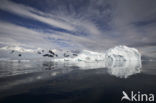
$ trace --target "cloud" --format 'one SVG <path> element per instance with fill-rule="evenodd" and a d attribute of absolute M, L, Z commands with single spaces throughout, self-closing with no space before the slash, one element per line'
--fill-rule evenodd
<path fill-rule="evenodd" d="M 27 47 L 57 48 L 62 47 L 66 48 L 70 48 L 91 49 L 97 51 L 102 51 L 116 45 L 127 45 L 138 48 L 145 48 L 149 47 L 153 51 L 151 48 L 155 48 L 156 28 L 156 24 L 155 20 L 156 16 L 156 6 L 155 8 L 156 2 L 154 1 L 149 1 L 145 0 L 141 1 L 137 1 L 131 0 L 132 1 L 100 0 L 79 0 L 75 1 L 71 0 L 62 0 L 56 1 L 46 0 L 45 2 L 37 0 L 35 4 L 27 3 L 24 1 L 16 1 L 3 0 L 0 6 L 0 10 L 19 16 L 19 18 L 27 18 L 27 21 L 20 21 L 24 24 L 29 23 L 33 25 L 34 21 L 36 24 L 43 23 L 51 27 L 55 27 L 57 29 L 50 28 L 46 28 L 45 25 L 36 25 L 40 27 L 40 29 L 38 29 L 24 25 L 20 25 L 14 22 L 10 22 L 5 19 L 0 21 L 0 36 L 1 44 L 10 45 L 19 45 Z M 30 20 L 34 20 L 32 24 Z M 47 31 L 44 29 L 48 29 Z"/>
<path fill-rule="evenodd" d="M 74 27 L 71 27 L 73 26 L 64 22 L 59 21 L 55 19 L 47 17 L 44 16 L 47 16 L 43 14 L 45 13 L 41 13 L 44 15 L 43 16 L 39 15 L 37 15 L 39 12 L 40 14 L 40 12 L 30 7 L 25 6 L 21 4 L 17 4 L 7 0 L 3 0 L 1 6 L 0 4 L 0 9 L 13 13 L 14 13 L 21 16 L 34 19 L 50 25 L 53 26 L 64 29 L 71 30 L 71 31 L 74 30 Z"/>
<path fill-rule="evenodd" d="M 1 35 L 2 39 L 3 38 L 2 42 L 3 41 L 7 38 L 7 42 L 11 42 L 10 45 L 13 42 L 17 44 L 24 43 L 28 45 L 30 44 L 30 43 L 34 45 L 40 44 L 42 43 L 36 42 L 38 43 L 34 43 L 34 41 L 41 41 L 47 42 L 49 40 L 46 38 L 52 38 L 50 39 L 54 41 L 50 41 L 52 42 L 58 40 L 56 39 L 63 40 L 59 42 L 62 42 L 67 43 L 71 45 L 72 44 L 74 44 L 78 46 L 79 47 L 90 48 L 91 46 L 95 47 L 95 46 L 99 40 L 95 39 L 98 38 L 101 34 L 101 32 L 98 27 L 95 23 L 87 19 L 82 19 L 84 18 L 80 16 L 80 18 L 76 18 L 76 16 L 68 16 L 62 15 L 56 16 L 49 13 L 46 13 L 46 14 L 33 8 L 20 4 L 15 3 L 10 1 L 2 1 L 4 2 L 2 6 L 0 6 L 1 9 L 21 16 L 30 18 L 46 23 L 46 24 L 60 28 L 71 31 L 72 32 L 67 33 L 63 32 L 61 34 L 61 30 L 60 32 L 51 30 L 53 32 L 49 33 L 42 33 L 29 28 L 23 27 L 22 27 L 19 25 L 13 25 L 15 24 L 1 22 L 1 26 L 0 26 L 2 34 Z M 89 35 L 87 36 L 81 35 L 83 34 Z M 97 45 L 103 45 L 103 43 L 101 43 Z M 50 43 L 43 43 L 48 45 Z M 6 37 L 7 34 L 9 38 Z M 13 28 L 17 28 L 18 29 L 13 29 Z M 55 42 L 52 44 L 56 44 Z M 14 38 L 17 37 L 19 38 Z M 74 32 L 74 36 L 73 34 Z M 34 39 L 35 36 L 35 40 Z"/>
<path fill-rule="evenodd" d="M 0 36 L 1 36 L 0 40 L 3 44 L 7 43 L 8 45 L 17 46 L 26 46 L 34 48 L 35 47 L 44 47 L 46 48 L 51 46 L 49 45 L 56 47 L 53 45 L 55 44 L 51 45 L 51 43 L 47 40 L 45 39 L 46 37 L 47 36 L 39 32 L 37 32 L 33 30 L 23 27 L 9 23 L 5 22 L 0 22 L 0 29 L 1 33 Z"/>
<path fill-rule="evenodd" d="M 155 37 L 152 32 L 154 31 L 155 25 L 156 23 L 152 22 L 146 23 L 149 25 L 144 25 L 143 27 L 135 25 L 135 23 L 137 23 L 141 21 L 149 21 L 154 20 L 152 19 L 156 18 L 155 12 L 156 14 L 156 9 L 154 5 L 156 5 L 156 2 L 154 1 L 150 1 L 143 0 L 142 2 L 138 1 L 131 0 L 131 1 L 122 1 L 117 2 L 112 18 L 111 24 L 114 30 L 114 31 L 118 32 L 118 36 L 119 36 L 123 39 L 127 41 L 128 41 L 129 44 L 133 43 L 134 45 L 134 42 L 138 43 L 139 41 L 142 42 L 149 42 L 146 40 L 150 40 L 153 41 L 153 37 Z M 149 26 L 152 24 L 153 26 Z M 151 30 L 148 30 L 149 29 Z"/>
<path fill-rule="evenodd" d="M 62 47 L 56 43 L 59 43 L 55 41 L 57 41 L 68 44 L 72 47 L 76 47 L 85 48 L 85 45 L 88 44 L 92 44 L 95 42 L 89 39 L 90 38 L 85 38 L 80 36 L 72 35 L 68 33 L 64 33 L 55 31 L 56 32 L 50 33 L 46 33 L 40 32 L 20 26 L 6 22 L 4 22 L 0 21 L 0 27 L 1 35 L 0 33 L 1 39 L 0 37 L 1 44 L 15 46 L 20 46 L 32 48 L 39 48 L 39 47 L 47 49 L 50 48 L 57 48 Z M 82 46 L 84 43 L 84 47 Z"/>
<path fill-rule="evenodd" d="M 0 50 L 7 50 L 5 51 L 10 50 L 14 50 L 20 52 L 28 52 L 33 53 L 35 51 L 31 49 L 27 49 L 19 47 L 18 46 L 14 47 L 5 46 L 5 47 L 0 48 Z"/>

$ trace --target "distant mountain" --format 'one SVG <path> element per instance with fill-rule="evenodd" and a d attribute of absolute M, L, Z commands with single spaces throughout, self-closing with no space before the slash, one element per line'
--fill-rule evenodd
<path fill-rule="evenodd" d="M 88 60 L 86 61 L 94 59 L 95 60 L 104 60 L 105 58 L 106 57 L 111 59 L 120 60 L 125 59 L 123 60 L 128 60 L 130 54 L 134 54 L 130 56 L 132 57 L 130 58 L 134 57 L 135 59 L 135 55 L 138 56 L 135 54 L 139 54 L 137 50 L 134 48 L 129 48 L 125 46 L 117 46 L 108 50 L 107 51 L 102 53 L 90 51 L 88 50 L 70 50 L 56 49 L 52 49 L 34 48 L 26 48 L 18 46 L 5 46 L 0 48 L 0 58 L 3 59 L 7 58 L 12 59 L 47 59 L 45 60 L 49 59 L 50 60 L 54 58 L 63 58 L 68 59 L 75 58 L 75 57 L 80 59 L 78 60 L 84 59 Z M 152 60 L 156 60 L 156 58 L 149 57 L 144 55 L 142 55 L 141 58 L 141 60 L 148 60 L 148 61 Z"/>
<path fill-rule="evenodd" d="M 25 48 L 18 46 L 3 46 L 5 47 L 1 47 L 0 50 L 0 58 L 1 58 L 5 59 L 3 58 L 18 59 L 38 59 L 36 58 L 44 59 L 44 58 L 46 59 L 51 58 L 49 59 L 55 58 L 74 57 L 78 55 L 79 52 L 80 54 L 80 51 L 78 50 L 70 50 L 54 49 L 45 49 L 39 48 L 33 49 L 35 48 L 31 49 L 33 48 Z"/>

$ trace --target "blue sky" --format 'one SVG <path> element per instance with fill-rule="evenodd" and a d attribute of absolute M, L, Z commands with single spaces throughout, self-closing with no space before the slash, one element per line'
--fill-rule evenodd
<path fill-rule="evenodd" d="M 138 48 L 142 53 L 152 57 L 152 56 L 156 56 L 156 5 L 156 1 L 154 0 L 99 0 L 1 0 L 0 7 L 0 46 L 19 46 L 27 48 L 57 48 L 80 49 L 87 49 L 97 51 L 101 51 L 113 47 L 117 45 L 125 45 Z"/>

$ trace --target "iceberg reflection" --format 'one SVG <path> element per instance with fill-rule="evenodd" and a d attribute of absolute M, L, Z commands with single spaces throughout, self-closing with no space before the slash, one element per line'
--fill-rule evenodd
<path fill-rule="evenodd" d="M 58 62 L 46 65 L 44 63 L 44 67 L 47 69 L 50 68 L 48 69 L 58 68 L 56 69 L 63 68 L 65 69 L 61 69 L 64 70 L 66 69 L 64 68 L 69 68 L 73 69 L 73 68 L 82 70 L 97 69 L 102 68 L 107 69 L 107 72 L 111 75 L 121 78 L 126 78 L 134 74 L 142 72 L 141 71 L 141 69 L 142 65 L 140 60 L 128 60 L 130 61 L 118 60 L 113 61 L 109 60 L 111 61 L 106 61 L 90 62 L 89 63 L 87 62 L 82 61 L 76 62 L 67 62 L 69 61 L 63 62 Z"/>
<path fill-rule="evenodd" d="M 106 67 L 108 68 L 108 73 L 117 77 L 122 78 L 126 78 L 134 74 L 139 73 L 141 72 L 141 68 L 142 66 L 141 61 L 136 61 L 138 60 L 134 61 L 113 61 L 110 63 L 106 63 Z"/>

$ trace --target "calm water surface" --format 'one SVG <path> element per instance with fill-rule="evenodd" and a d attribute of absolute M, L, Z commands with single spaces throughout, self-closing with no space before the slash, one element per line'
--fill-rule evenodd
<path fill-rule="evenodd" d="M 98 63 L 83 65 L 85 64 L 80 64 L 60 63 L 53 62 L 47 61 L 0 61 L 0 103 L 121 103 L 122 91 L 129 93 L 133 91 L 137 93 L 139 91 L 142 93 L 152 93 L 156 95 L 156 61 L 142 61 L 142 65 L 138 64 L 130 63 L 129 64 L 125 63 L 115 63 L 103 64 L 106 65 L 101 67 L 102 63 Z M 91 67 L 98 67 L 96 68 L 89 68 Z M 123 103 L 128 101 L 122 101 Z"/>

